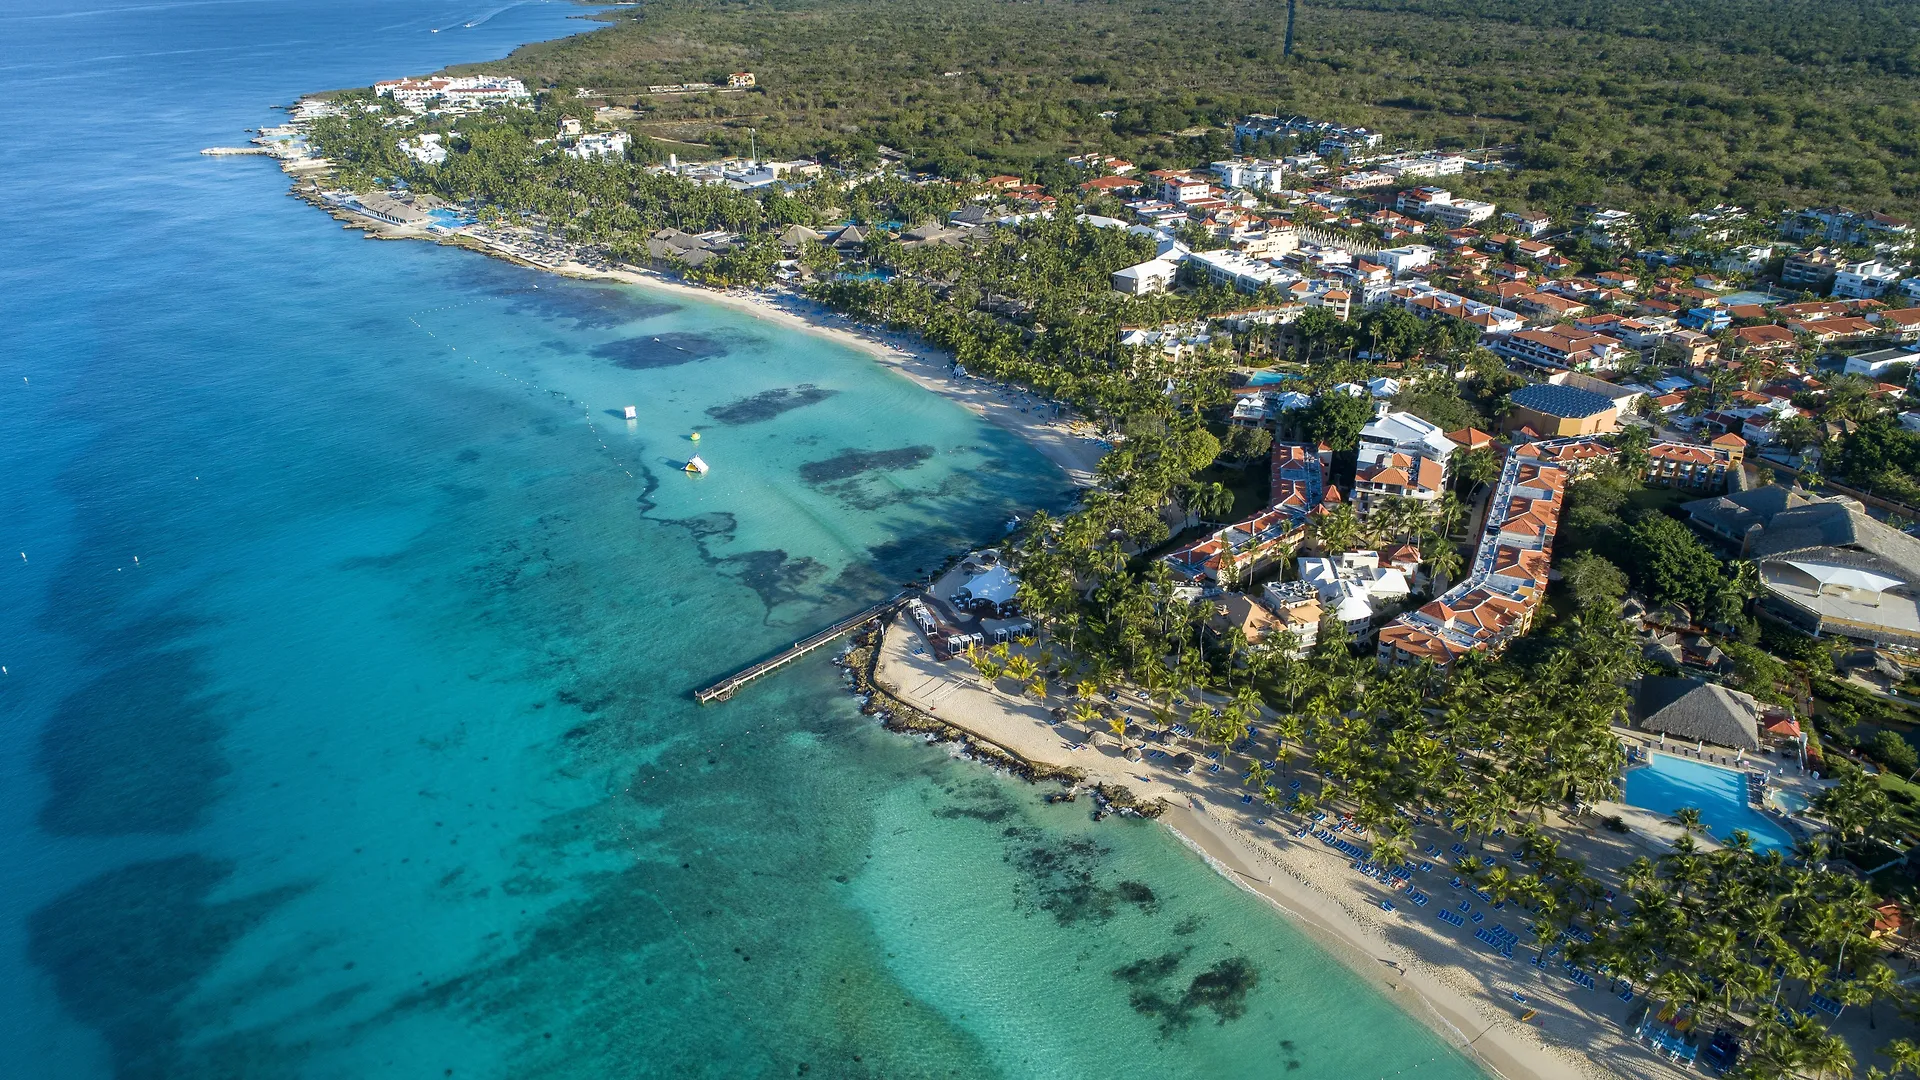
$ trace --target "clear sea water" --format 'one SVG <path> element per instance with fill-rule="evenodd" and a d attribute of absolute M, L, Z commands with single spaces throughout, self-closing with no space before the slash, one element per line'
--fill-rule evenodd
<path fill-rule="evenodd" d="M 1151 824 L 1089 821 L 1085 806 L 1043 806 L 1040 791 L 881 730 L 855 710 L 824 655 L 706 710 L 689 690 L 880 596 L 1031 505 L 1065 502 L 1059 474 L 1007 436 L 846 350 L 707 305 L 536 274 L 446 248 L 368 241 L 294 199 L 269 161 L 200 157 L 201 146 L 236 144 L 299 93 L 502 55 L 515 45 L 579 30 L 560 4 L 54 0 L 0 11 L 0 546 L 0 1077 L 1474 1077 L 1472 1065 Z M 697 424 L 710 476 L 676 473 Z"/>
<path fill-rule="evenodd" d="M 1668 815 L 1684 807 L 1699 809 L 1702 823 L 1714 838 L 1726 840 L 1736 828 L 1748 831 L 1757 850 L 1785 850 L 1792 847 L 1792 837 L 1772 819 L 1748 805 L 1746 776 L 1734 770 L 1660 753 L 1652 753 L 1645 766 L 1633 768 L 1625 774 L 1624 801 L 1633 806 Z"/>

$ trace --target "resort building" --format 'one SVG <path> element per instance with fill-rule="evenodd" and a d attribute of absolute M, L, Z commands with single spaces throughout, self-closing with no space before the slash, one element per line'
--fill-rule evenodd
<path fill-rule="evenodd" d="M 590 133 L 579 136 L 573 146 L 565 148 L 563 152 L 568 156 L 583 160 L 602 159 L 624 159 L 631 143 L 631 135 L 622 129 L 610 132 Z"/>
<path fill-rule="evenodd" d="M 1384 500 L 1406 498 L 1427 502 L 1437 502 L 1444 493 L 1447 470 L 1442 461 L 1427 457 L 1377 449 L 1370 455 L 1363 451 L 1358 461 L 1351 496 L 1356 513 L 1363 517 Z"/>
<path fill-rule="evenodd" d="M 1524 321 L 1521 316 L 1510 310 L 1471 299 L 1439 289 L 1425 282 L 1417 281 L 1394 289 L 1387 295 L 1386 301 L 1397 305 L 1424 319 L 1442 315 L 1455 317 L 1479 327 L 1483 335 L 1509 334 L 1524 328 Z"/>
<path fill-rule="evenodd" d="M 1317 644 L 1319 628 L 1325 614 L 1318 592 L 1310 583 L 1302 581 L 1268 582 L 1262 589 L 1260 601 L 1279 620 L 1282 630 L 1293 635 L 1296 645 L 1295 655 L 1303 655 Z"/>
<path fill-rule="evenodd" d="M 1807 505 L 1813 501 L 1784 486 L 1770 484 L 1750 491 L 1736 492 L 1683 504 L 1680 509 L 1687 511 L 1690 525 L 1734 546 L 1739 557 L 1746 557 L 1752 544 L 1767 523 L 1784 510 Z"/>
<path fill-rule="evenodd" d="M 432 219 L 426 212 L 383 193 L 373 193 L 357 196 L 355 200 L 361 212 L 380 221 L 403 226 L 417 226 L 425 224 Z"/>
<path fill-rule="evenodd" d="M 1614 431 L 1617 427 L 1617 412 L 1614 402 L 1604 395 L 1572 386 L 1536 384 L 1515 389 L 1509 397 L 1514 409 L 1506 422 L 1509 431 L 1529 428 L 1538 435 L 1551 438 L 1587 436 Z"/>
<path fill-rule="evenodd" d="M 1920 645 L 1920 540 L 1871 518 L 1853 500 L 1827 499 L 1778 511 L 1747 541 L 1748 556 L 1757 564 L 1765 594 L 1762 611 L 1815 636 L 1832 634 L 1879 644 Z"/>
<path fill-rule="evenodd" d="M 1145 295 L 1167 291 L 1172 285 L 1178 272 L 1178 263 L 1169 260 L 1158 258 L 1116 271 L 1112 275 L 1112 290 L 1127 295 Z"/>
<path fill-rule="evenodd" d="M 1492 347 L 1496 353 L 1536 366 L 1554 370 L 1604 370 L 1613 368 L 1630 351 L 1616 338 L 1563 326 L 1554 327 L 1520 330 L 1500 339 Z"/>
<path fill-rule="evenodd" d="M 1430 458 L 1440 463 L 1445 471 L 1456 447 L 1440 427 L 1410 412 L 1393 411 L 1380 413 L 1360 430 L 1358 447 L 1363 460 L 1385 451 Z"/>
<path fill-rule="evenodd" d="M 1382 566 L 1379 554 L 1371 550 L 1348 552 L 1334 557 L 1302 558 L 1297 561 L 1299 580 L 1315 590 L 1325 613 L 1340 622 L 1358 639 L 1369 635 L 1379 608 L 1406 600 L 1411 593 L 1411 587 L 1403 570 L 1397 567 Z"/>
<path fill-rule="evenodd" d="M 403 79 L 378 82 L 373 86 L 377 95 L 388 97 L 409 109 L 422 110 L 436 100 L 450 106 L 463 107 L 483 106 L 495 103 L 529 100 L 531 96 L 524 84 L 517 78 L 493 76 L 470 76 L 421 79 Z"/>
<path fill-rule="evenodd" d="M 1292 549 L 1305 534 L 1305 518 L 1280 509 L 1268 509 L 1252 519 L 1222 528 L 1183 550 L 1164 556 L 1163 560 L 1182 581 L 1228 584 L 1240 581 L 1271 566 Z"/>
<path fill-rule="evenodd" d="M 1680 487 L 1703 491 L 1724 490 L 1728 485 L 1728 471 L 1741 467 L 1747 442 L 1738 435 L 1722 434 L 1706 445 L 1667 441 L 1655 442 L 1647 448 L 1648 462 L 1645 478 L 1648 484 L 1665 487 Z"/>
<path fill-rule="evenodd" d="M 1680 740 L 1750 751 L 1758 751 L 1764 710 L 1753 696 L 1703 679 L 1647 676 L 1641 679 L 1634 698 L 1634 711 L 1638 728 Z"/>
<path fill-rule="evenodd" d="M 1380 632 L 1376 656 L 1383 667 L 1429 662 L 1444 669 L 1459 657 L 1481 648 L 1496 651 L 1527 630 L 1547 587 L 1550 552 L 1564 502 L 1567 471 L 1532 456 L 1516 453 L 1508 456 L 1495 492 L 1489 497 L 1482 539 L 1467 578 L 1417 610 L 1404 613 Z"/>

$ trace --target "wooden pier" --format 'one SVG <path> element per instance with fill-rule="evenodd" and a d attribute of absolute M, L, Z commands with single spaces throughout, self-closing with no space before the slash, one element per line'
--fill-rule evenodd
<path fill-rule="evenodd" d="M 870 607 L 794 644 L 775 655 L 739 671 L 695 693 L 696 700 L 701 704 L 728 700 L 737 689 L 749 682 L 773 671 L 877 618 L 889 616 L 908 600 L 911 594 L 903 592 L 890 599 Z"/>

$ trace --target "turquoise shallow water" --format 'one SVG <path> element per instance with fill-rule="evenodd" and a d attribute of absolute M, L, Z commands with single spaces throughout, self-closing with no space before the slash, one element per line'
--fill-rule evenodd
<path fill-rule="evenodd" d="M 1477 1076 L 1472 1067 L 1152 825 L 1088 821 L 1084 806 L 1043 806 L 1036 790 L 878 729 L 857 714 L 823 657 L 719 707 L 693 707 L 690 689 L 894 588 L 1028 506 L 1065 500 L 1060 476 L 1022 445 L 851 352 L 708 305 L 542 276 L 454 250 L 366 241 L 291 198 L 268 162 L 200 157 L 302 91 L 429 69 L 578 29 L 560 4 L 238 3 L 68 4 L 0 16 L 0 220 L 14 257 L 0 262 L 0 833 L 0 1075 L 31 1077 L 348 1077 Z M 677 474 L 697 424 L 710 476 Z"/>

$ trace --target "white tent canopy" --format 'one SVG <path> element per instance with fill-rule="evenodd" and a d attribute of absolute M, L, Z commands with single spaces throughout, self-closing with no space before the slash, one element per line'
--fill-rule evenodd
<path fill-rule="evenodd" d="M 1874 592 L 1883 592 L 1905 584 L 1899 579 L 1856 568 L 1793 560 L 1785 560 L 1787 564 L 1812 577 L 1824 587 L 1831 586 Z"/>
<path fill-rule="evenodd" d="M 999 604 L 1006 603 L 1015 599 L 1019 582 L 1005 566 L 994 566 L 971 578 L 963 588 L 971 599 Z"/>

